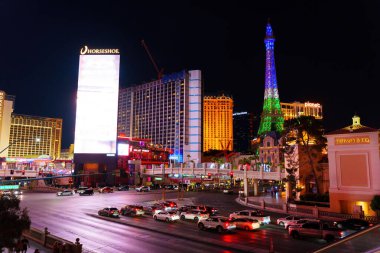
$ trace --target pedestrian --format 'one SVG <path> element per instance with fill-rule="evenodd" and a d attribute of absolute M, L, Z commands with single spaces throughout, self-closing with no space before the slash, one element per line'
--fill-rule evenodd
<path fill-rule="evenodd" d="M 23 251 L 23 244 L 21 240 L 18 240 L 15 246 L 15 249 L 16 253 L 19 253 Z"/>
<path fill-rule="evenodd" d="M 26 253 L 28 248 L 29 247 L 30 247 L 28 239 L 25 238 L 25 237 L 21 240 L 22 244 L 22 253 Z"/>
<path fill-rule="evenodd" d="M 58 248 L 60 248 L 59 241 L 55 241 L 53 245 L 53 253 L 59 253 L 60 249 Z"/>

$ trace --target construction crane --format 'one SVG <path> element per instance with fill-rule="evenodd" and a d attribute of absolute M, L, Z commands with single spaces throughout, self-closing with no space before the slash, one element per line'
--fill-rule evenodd
<path fill-rule="evenodd" d="M 141 43 L 148 55 L 157 73 L 158 79 L 159 81 L 162 78 L 164 69 L 163 68 L 159 69 L 150 52 L 144 40 L 141 40 Z"/>

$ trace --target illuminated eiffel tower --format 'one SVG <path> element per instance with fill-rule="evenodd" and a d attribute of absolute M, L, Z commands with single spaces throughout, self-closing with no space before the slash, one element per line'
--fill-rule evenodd
<path fill-rule="evenodd" d="M 272 28 L 268 20 L 266 31 L 266 36 L 264 41 L 266 48 L 266 60 L 265 83 L 264 102 L 263 106 L 263 110 L 261 116 L 261 120 L 258 132 L 258 136 L 262 136 L 268 133 L 273 131 L 278 133 L 282 132 L 283 128 L 284 120 L 281 110 L 280 102 L 277 85 L 276 72 L 274 54 L 274 44 L 275 40 Z"/>

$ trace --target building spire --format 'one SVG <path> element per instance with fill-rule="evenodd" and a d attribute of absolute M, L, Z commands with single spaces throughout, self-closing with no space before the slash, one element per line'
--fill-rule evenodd
<path fill-rule="evenodd" d="M 265 82 L 264 103 L 258 135 L 260 136 L 272 131 L 278 132 L 282 132 L 283 128 L 284 119 L 281 110 L 279 95 L 277 86 L 276 71 L 275 67 L 274 50 L 274 44 L 275 40 L 272 28 L 268 20 L 266 28 L 266 35 L 264 41 L 266 48 L 266 59 Z"/>
<path fill-rule="evenodd" d="M 266 28 L 266 35 L 265 39 L 272 39 L 270 38 L 274 39 L 274 36 L 272 28 L 270 22 L 270 18 L 268 18 L 268 20 Z"/>

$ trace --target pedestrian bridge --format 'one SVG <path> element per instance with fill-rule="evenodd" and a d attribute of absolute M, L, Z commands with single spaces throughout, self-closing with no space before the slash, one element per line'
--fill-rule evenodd
<path fill-rule="evenodd" d="M 195 175 L 194 176 L 210 175 L 214 177 L 229 176 L 233 174 L 234 179 L 244 179 L 244 174 L 246 170 L 247 179 L 274 180 L 281 180 L 286 177 L 286 173 L 279 168 L 270 168 L 263 166 L 259 166 L 258 170 L 253 170 L 252 171 L 253 167 L 246 167 L 242 166 L 238 169 L 232 169 L 231 164 L 222 164 L 222 167 L 218 164 L 213 164 L 206 163 L 197 166 L 194 164 L 186 165 L 182 164 L 178 166 L 172 166 L 166 169 L 163 165 L 150 168 L 151 169 L 145 168 L 143 170 L 143 174 L 149 176 L 158 175 L 156 176 L 161 176 L 164 174 Z"/>

